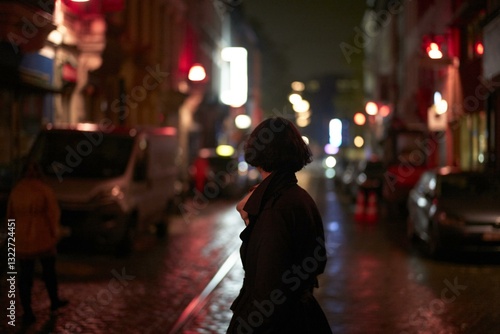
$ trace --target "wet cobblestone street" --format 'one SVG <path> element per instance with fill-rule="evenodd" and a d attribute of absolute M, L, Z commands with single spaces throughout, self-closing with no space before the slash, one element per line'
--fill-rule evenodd
<path fill-rule="evenodd" d="M 33 292 L 33 306 L 38 322 L 28 329 L 20 327 L 21 313 L 19 302 L 16 328 L 9 328 L 3 320 L 0 332 L 51 333 L 166 333 L 175 322 L 189 302 L 200 293 L 230 253 L 237 248 L 237 231 L 230 232 L 237 214 L 233 206 L 221 201 L 205 209 L 202 218 L 194 216 L 192 221 L 186 222 L 180 217 L 175 218 L 170 224 L 170 234 L 167 240 L 161 241 L 152 236 L 143 236 L 136 246 L 137 250 L 130 258 L 119 259 L 104 255 L 85 256 L 76 254 L 60 254 L 58 264 L 61 296 L 70 300 L 70 305 L 59 312 L 58 316 L 50 318 L 48 299 L 41 280 L 36 280 Z M 5 309 L 6 297 L 3 293 L 1 307 Z"/>
<path fill-rule="evenodd" d="M 243 274 L 237 253 L 241 242 L 238 236 L 244 225 L 234 207 L 236 201 L 215 201 L 186 220 L 181 217 L 172 218 L 168 238 L 159 241 L 152 235 L 141 236 L 136 246 L 136 251 L 130 258 L 117 258 L 102 254 L 87 255 L 71 253 L 60 254 L 58 265 L 61 295 L 72 302 L 54 317 L 50 317 L 48 299 L 40 278 L 35 281 L 33 306 L 37 317 L 37 323 L 27 329 L 20 326 L 22 311 L 17 302 L 17 326 L 13 328 L 6 325 L 5 318 L 0 327 L 0 333 L 87 333 L 96 334 L 159 333 L 203 333 L 224 334 L 231 315 L 229 307 L 240 290 Z M 470 254 L 439 261 L 427 259 L 411 248 L 405 237 L 404 223 L 397 217 L 381 215 L 379 222 L 374 224 L 359 224 L 352 221 L 352 204 L 348 202 L 318 172 L 304 171 L 299 176 L 299 182 L 313 194 L 323 215 L 329 259 L 325 274 L 320 277 L 320 287 L 315 294 L 327 315 L 334 333 L 349 334 L 375 333 L 404 334 L 439 333 L 500 333 L 500 258 L 493 254 Z M 6 295 L 2 292 L 0 308 L 6 309 Z M 5 275 L 0 285 L 5 292 Z"/>
<path fill-rule="evenodd" d="M 500 269 L 499 254 L 464 254 L 447 260 L 439 261 L 426 259 L 413 249 L 405 237 L 405 225 L 401 218 L 383 214 L 381 207 L 381 220 L 376 224 L 359 224 L 352 221 L 352 204 L 347 202 L 327 183 L 320 178 L 302 180 L 314 195 L 323 213 L 329 256 L 329 260 L 325 274 L 320 277 L 320 287 L 315 294 L 328 317 L 334 334 L 348 334 L 381 333 L 408 334 L 439 333 L 445 334 L 462 333 L 500 333 L 500 326 Z M 228 322 L 231 315 L 227 308 L 238 293 L 243 274 L 240 266 L 236 265 L 227 278 L 223 280 L 207 305 L 185 328 L 184 333 L 224 333 L 224 323 Z"/>

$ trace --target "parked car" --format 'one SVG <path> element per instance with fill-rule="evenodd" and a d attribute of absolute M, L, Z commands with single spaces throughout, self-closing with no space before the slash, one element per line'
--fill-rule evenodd
<path fill-rule="evenodd" d="M 408 236 L 412 239 L 416 238 L 423 242 L 423 249 L 428 256 L 436 256 L 443 252 L 454 250 L 500 250 L 500 174 L 495 173 L 460 171 L 458 168 L 445 167 L 424 172 L 416 185 L 410 192 L 408 200 Z"/>
<path fill-rule="evenodd" d="M 359 161 L 357 166 L 352 173 L 352 179 L 348 188 L 348 193 L 353 202 L 357 197 L 359 191 L 363 191 L 367 194 L 369 192 L 375 192 L 379 198 L 381 195 L 382 186 L 385 170 L 383 162 L 375 157 Z"/>
<path fill-rule="evenodd" d="M 193 190 L 201 194 L 208 199 L 213 199 L 222 197 L 231 198 L 240 196 L 252 186 L 260 181 L 260 175 L 256 169 L 245 162 L 241 152 L 231 149 L 230 154 L 220 154 L 225 152 L 221 152 L 214 148 L 202 148 L 199 153 L 198 157 L 194 160 L 190 167 L 191 180 Z"/>
<path fill-rule="evenodd" d="M 362 160 L 359 165 L 358 169 L 358 173 L 356 177 L 356 186 L 367 191 L 375 191 L 379 196 L 381 193 L 381 189 L 385 171 L 384 165 L 382 161 L 375 157 L 366 160 Z"/>
<path fill-rule="evenodd" d="M 29 160 L 37 161 L 45 173 L 46 179 L 55 192 L 62 211 L 61 224 L 66 237 L 62 242 L 76 240 L 88 241 L 88 245 L 111 246 L 118 252 L 122 254 L 130 252 L 134 236 L 141 232 L 155 230 L 160 237 L 167 233 L 164 219 L 166 210 L 171 202 L 175 200 L 178 177 L 178 143 L 175 128 L 123 128 L 114 126 L 103 128 L 96 124 L 80 124 L 76 126 L 44 129 L 39 133 L 30 153 Z"/>

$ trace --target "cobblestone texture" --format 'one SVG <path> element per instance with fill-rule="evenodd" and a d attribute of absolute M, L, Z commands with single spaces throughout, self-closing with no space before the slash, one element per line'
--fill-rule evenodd
<path fill-rule="evenodd" d="M 384 216 L 377 224 L 366 225 L 352 222 L 352 205 L 336 193 L 329 182 L 324 180 L 319 172 L 299 174 L 299 182 L 313 194 L 324 217 L 329 259 L 325 274 L 320 277 L 320 288 L 314 292 L 327 315 L 334 333 L 345 334 L 386 333 L 390 334 L 465 333 L 500 334 L 500 260 L 498 255 L 486 254 L 460 255 L 454 258 L 440 261 L 428 260 L 410 248 L 405 238 L 404 223 L 398 216 Z M 0 333 L 88 333 L 93 334 L 168 333 L 188 304 L 203 290 L 226 259 L 241 244 L 238 236 L 243 227 L 233 203 L 220 201 L 210 205 L 187 222 L 179 218 L 172 221 L 169 238 L 161 242 L 150 236 L 142 237 L 132 258 L 118 259 L 103 255 L 86 256 L 74 254 L 62 254 L 58 263 L 61 284 L 61 295 L 72 302 L 54 318 L 49 316 L 46 293 L 40 280 L 36 280 L 34 290 L 34 307 L 38 322 L 26 330 L 8 327 L 4 317 L 0 325 Z M 224 334 L 231 315 L 229 306 L 240 290 L 243 273 L 239 260 L 209 297 L 202 309 L 191 317 L 179 333 L 203 333 Z M 7 306 L 5 273 L 0 274 L 0 309 L 5 311 Z M 120 291 L 111 281 L 123 274 L 134 276 L 133 280 L 122 280 Z M 18 322 L 22 312 L 18 306 Z"/>
<path fill-rule="evenodd" d="M 366 225 L 354 223 L 352 218 L 353 206 L 334 191 L 332 185 L 316 177 L 312 183 L 306 178 L 298 181 L 306 185 L 314 196 L 323 214 L 326 231 L 329 259 L 325 274 L 320 277 L 320 288 L 314 292 L 329 319 L 334 334 L 411 334 L 500 333 L 500 257 L 496 254 L 463 254 L 442 262 L 425 259 L 412 249 L 405 238 L 404 219 L 379 212 L 381 216 L 379 223 Z M 202 333 L 223 334 L 231 316 L 227 308 L 237 295 L 243 274 L 240 266 L 235 266 L 230 275 L 220 285 L 205 308 L 185 328 L 184 333 Z"/>
<path fill-rule="evenodd" d="M 237 248 L 237 237 L 240 219 L 234 208 L 234 203 L 216 202 L 188 222 L 179 217 L 172 221 L 170 235 L 166 241 L 159 241 L 151 236 L 141 237 L 136 251 L 131 258 L 118 259 L 105 255 L 82 256 L 73 253 L 60 255 L 58 262 L 61 296 L 69 299 L 71 304 L 60 312 L 56 317 L 50 317 L 48 300 L 42 282 L 37 278 L 33 291 L 33 306 L 38 322 L 26 330 L 19 327 L 22 313 L 18 300 L 17 327 L 13 328 L 8 327 L 4 317 L 0 326 L 0 332 L 53 333 L 167 333 L 189 302 L 199 294 L 211 279 L 228 255 Z M 2 293 L 0 307 L 4 311 L 8 301 L 5 293 Z M 119 285 L 113 280 L 118 276 L 130 276 Z M 1 288 L 5 292 L 5 279 L 2 275 Z"/>

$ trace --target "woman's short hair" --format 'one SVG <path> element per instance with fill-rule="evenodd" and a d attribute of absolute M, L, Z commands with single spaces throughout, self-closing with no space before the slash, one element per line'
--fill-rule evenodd
<path fill-rule="evenodd" d="M 255 167 L 259 167 L 268 172 L 279 170 L 288 170 L 296 172 L 312 161 L 312 154 L 310 149 L 293 123 L 286 119 L 281 117 L 273 117 L 265 120 L 258 125 L 252 132 L 246 142 L 244 149 L 245 161 Z"/>

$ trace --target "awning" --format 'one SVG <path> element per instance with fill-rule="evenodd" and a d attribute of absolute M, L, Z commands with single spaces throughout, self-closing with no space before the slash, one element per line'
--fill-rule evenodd
<path fill-rule="evenodd" d="M 41 86 L 21 81 L 16 81 L 6 82 L 3 79 L 0 83 L 0 90 L 6 90 L 25 95 L 32 94 L 56 94 L 61 93 L 61 89 L 56 87 L 48 86 Z"/>
<path fill-rule="evenodd" d="M 54 94 L 61 93 L 61 89 L 41 82 L 32 82 L 26 78 L 16 69 L 0 67 L 0 90 L 4 91 L 8 91 L 25 95 L 28 94 Z"/>

